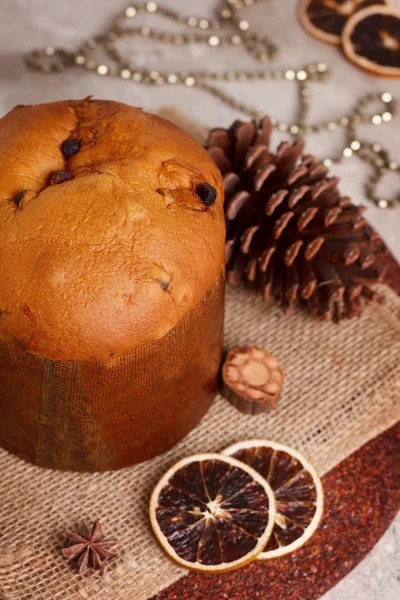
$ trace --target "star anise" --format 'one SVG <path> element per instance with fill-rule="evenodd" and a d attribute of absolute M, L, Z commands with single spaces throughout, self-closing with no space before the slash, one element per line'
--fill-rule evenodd
<path fill-rule="evenodd" d="M 91 531 L 84 521 L 82 522 L 77 533 L 66 530 L 64 530 L 64 536 L 67 541 L 67 547 L 62 550 L 63 554 L 66 558 L 76 560 L 77 567 L 80 574 L 90 567 L 104 572 L 104 563 L 114 558 L 117 555 L 108 550 L 116 544 L 116 540 L 103 540 L 103 532 L 99 520 L 96 520 Z"/>

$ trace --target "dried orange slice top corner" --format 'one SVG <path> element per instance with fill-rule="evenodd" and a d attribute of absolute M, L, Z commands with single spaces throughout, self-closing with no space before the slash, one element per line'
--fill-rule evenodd
<path fill-rule="evenodd" d="M 374 74 L 389 77 L 400 77 L 400 10 L 387 6 L 371 6 L 353 15 L 347 23 L 343 31 L 342 42 L 344 52 L 351 61 L 360 67 Z"/>
<path fill-rule="evenodd" d="M 203 454 L 183 459 L 171 468 L 161 479 L 153 491 L 150 503 L 150 520 L 156 538 L 168 555 L 178 563 L 190 569 L 206 572 L 224 572 L 243 566 L 257 557 L 266 545 L 271 535 L 275 521 L 275 502 L 273 493 L 269 485 L 255 470 L 232 457 L 215 454 Z"/>
<path fill-rule="evenodd" d="M 340 44 L 342 31 L 348 19 L 357 11 L 372 5 L 393 5 L 393 0 L 300 0 L 299 9 L 299 18 L 304 28 L 316 38 L 331 44 Z"/>
<path fill-rule="evenodd" d="M 263 476 L 269 483 L 275 495 L 276 507 L 275 523 L 271 537 L 263 552 L 259 554 L 257 558 L 262 560 L 269 559 L 284 555 L 301 547 L 309 540 L 316 530 L 320 522 L 323 511 L 323 491 L 320 479 L 312 465 L 298 452 L 287 446 L 269 440 L 249 440 L 232 445 L 222 453 L 234 457 L 251 467 Z"/>

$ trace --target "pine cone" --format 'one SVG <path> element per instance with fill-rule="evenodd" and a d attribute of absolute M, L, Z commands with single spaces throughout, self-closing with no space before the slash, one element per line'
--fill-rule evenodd
<path fill-rule="evenodd" d="M 285 308 L 299 303 L 309 309 L 313 315 L 336 320 L 359 315 L 362 310 L 363 300 L 379 299 L 371 285 L 386 280 L 388 271 L 398 286 L 400 281 L 400 268 L 379 236 L 363 217 L 364 207 L 354 205 L 348 197 L 340 195 L 337 178 L 328 176 L 328 169 L 310 155 L 302 156 L 304 141 L 281 142 L 275 155 L 268 149 L 273 125 L 267 117 L 259 123 L 237 121 L 227 130 L 220 128 L 211 131 L 206 147 L 223 174 L 225 194 L 227 281 L 234 286 L 244 284 L 260 291 L 264 298 L 275 297 Z"/>

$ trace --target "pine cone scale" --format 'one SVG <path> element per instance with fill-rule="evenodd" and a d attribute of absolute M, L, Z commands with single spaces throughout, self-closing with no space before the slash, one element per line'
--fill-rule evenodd
<path fill-rule="evenodd" d="M 335 223 L 340 215 L 342 214 L 343 210 L 342 208 L 338 207 L 334 208 L 332 208 L 328 210 L 325 214 L 324 221 L 325 227 L 327 228 Z"/>
<path fill-rule="evenodd" d="M 293 171 L 287 181 L 288 185 L 291 186 L 295 184 L 300 180 L 304 179 L 308 172 L 308 168 L 304 165 L 300 165 L 298 168 Z"/>
<path fill-rule="evenodd" d="M 269 157 L 269 154 L 266 148 L 262 145 L 258 145 L 251 148 L 246 155 L 245 160 L 245 169 L 250 170 L 256 171 L 264 166 Z"/>
<path fill-rule="evenodd" d="M 230 262 L 235 246 L 235 240 L 227 240 L 225 246 L 225 260 L 227 264 Z"/>
<path fill-rule="evenodd" d="M 232 220 L 236 218 L 248 199 L 251 193 L 241 190 L 236 192 L 228 203 L 226 207 L 226 216 L 228 220 Z"/>
<path fill-rule="evenodd" d="M 291 211 L 290 211 L 283 213 L 276 221 L 272 234 L 274 239 L 277 240 L 282 234 L 284 230 L 285 230 L 289 223 L 295 215 L 295 213 Z"/>
<path fill-rule="evenodd" d="M 223 184 L 225 193 L 229 196 L 231 196 L 237 192 L 240 188 L 240 182 L 241 182 L 240 178 L 236 173 L 230 172 L 223 176 Z"/>
<path fill-rule="evenodd" d="M 254 180 L 254 191 L 259 192 L 262 188 L 268 178 L 277 168 L 271 164 L 267 164 L 261 167 L 260 167 L 258 171 Z"/>
<path fill-rule="evenodd" d="M 276 248 L 275 246 L 267 248 L 264 252 L 263 252 L 258 260 L 259 262 L 259 269 L 261 273 L 266 273 L 267 271 L 268 266 L 274 252 L 275 252 Z"/>
<path fill-rule="evenodd" d="M 246 267 L 246 276 L 247 280 L 251 282 L 255 280 L 257 273 L 257 261 L 256 259 L 251 259 Z"/>
<path fill-rule="evenodd" d="M 218 147 L 214 147 L 209 150 L 212 157 L 219 168 L 223 176 L 226 173 L 232 173 L 232 165 L 230 161 L 229 161 L 224 153 L 223 149 Z"/>
<path fill-rule="evenodd" d="M 367 269 L 374 264 L 375 260 L 375 256 L 371 254 L 364 253 L 360 258 L 359 260 L 362 271 L 363 270 Z"/>
<path fill-rule="evenodd" d="M 256 127 L 254 123 L 245 123 L 238 121 L 234 123 L 232 130 L 236 143 L 233 158 L 233 166 L 236 170 L 245 161 L 247 165 L 249 159 L 247 155 L 249 150 L 252 146 L 252 142 L 257 132 Z"/>
<path fill-rule="evenodd" d="M 305 248 L 305 258 L 307 261 L 311 261 L 319 252 L 321 248 L 325 241 L 326 240 L 322 237 L 318 237 L 309 242 Z"/>
<path fill-rule="evenodd" d="M 349 245 L 344 251 L 342 256 L 345 267 L 349 266 L 356 262 L 358 259 L 360 255 L 360 249 L 358 245 Z"/>
<path fill-rule="evenodd" d="M 258 226 L 254 226 L 248 228 L 241 237 L 240 240 L 240 248 L 243 254 L 249 254 L 251 246 L 252 241 L 255 234 L 258 230 Z"/>
<path fill-rule="evenodd" d="M 304 231 L 314 218 L 317 214 L 319 209 L 316 207 L 309 207 L 304 210 L 300 215 L 297 220 L 297 228 L 299 232 Z"/>
<path fill-rule="evenodd" d="M 290 194 L 288 198 L 288 206 L 291 210 L 292 209 L 301 201 L 310 189 L 310 187 L 305 185 L 301 185 L 297 190 L 297 188 L 290 192 Z"/>
<path fill-rule="evenodd" d="M 270 199 L 266 202 L 265 214 L 270 217 L 275 211 L 282 203 L 288 195 L 288 190 L 279 190 L 271 195 Z"/>
<path fill-rule="evenodd" d="M 304 243 L 303 240 L 297 240 L 286 249 L 285 253 L 284 262 L 287 267 L 291 267 L 296 259 L 300 251 L 300 250 Z"/>

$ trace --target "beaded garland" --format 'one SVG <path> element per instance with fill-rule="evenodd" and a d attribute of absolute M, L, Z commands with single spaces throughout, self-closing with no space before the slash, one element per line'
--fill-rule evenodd
<path fill-rule="evenodd" d="M 359 137 L 357 129 L 360 124 L 371 123 L 378 126 L 390 122 L 396 112 L 397 104 L 389 92 L 369 94 L 359 100 L 355 109 L 347 116 L 310 125 L 307 120 L 311 102 L 310 83 L 327 81 L 333 75 L 325 63 L 310 64 L 299 70 L 291 69 L 266 69 L 254 71 L 225 71 L 221 72 L 203 71 L 173 72 L 151 70 L 139 67 L 120 53 L 116 43 L 125 36 L 138 36 L 178 46 L 202 43 L 208 44 L 212 49 L 233 46 L 241 46 L 259 62 L 265 63 L 276 57 L 278 51 L 277 46 L 266 37 L 253 32 L 249 21 L 240 17 L 240 9 L 253 5 L 261 0 L 228 0 L 219 12 L 219 18 L 214 20 L 180 14 L 153 1 L 130 5 L 116 17 L 110 28 L 104 33 L 86 41 L 75 54 L 52 46 L 34 50 L 25 57 L 26 63 L 30 68 L 43 72 L 60 72 L 71 66 L 77 66 L 102 76 L 119 77 L 123 80 L 150 85 L 183 85 L 204 90 L 229 106 L 253 118 L 262 118 L 265 113 L 239 101 L 211 82 L 222 82 L 226 81 L 245 82 L 260 80 L 286 80 L 295 82 L 298 88 L 300 102 L 297 120 L 293 124 L 271 117 L 272 124 L 281 132 L 286 132 L 295 138 L 314 133 L 344 129 L 346 144 L 340 154 L 322 160 L 327 167 L 345 158 L 355 155 L 371 165 L 373 170 L 366 185 L 366 195 L 380 208 L 392 208 L 400 206 L 400 196 L 389 199 L 378 196 L 377 186 L 387 171 L 400 173 L 400 166 L 379 143 L 372 143 Z M 147 26 L 130 27 L 130 22 L 139 16 L 146 14 L 158 14 L 197 32 L 191 33 L 174 34 L 153 29 Z M 103 48 L 110 62 L 98 63 L 90 56 L 97 47 Z M 370 113 L 367 108 L 379 100 L 382 106 L 381 111 Z"/>

